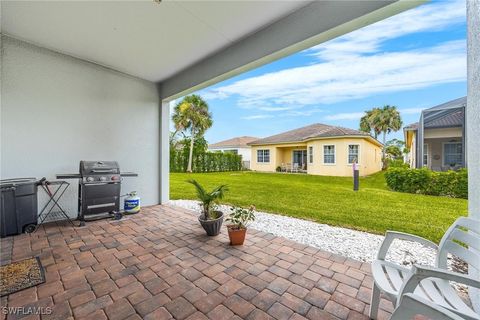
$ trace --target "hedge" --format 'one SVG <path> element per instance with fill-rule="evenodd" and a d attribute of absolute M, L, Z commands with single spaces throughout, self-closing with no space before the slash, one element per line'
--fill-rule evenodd
<path fill-rule="evenodd" d="M 239 171 L 243 169 L 241 156 L 229 153 L 211 152 L 205 152 L 193 155 L 192 168 L 192 172 L 209 172 L 232 171 Z M 170 172 L 186 172 L 188 161 L 188 150 L 170 150 Z"/>
<path fill-rule="evenodd" d="M 441 196 L 447 196 L 457 198 L 468 199 L 468 191 L 467 170 L 463 169 L 456 171 L 451 170 L 446 172 L 435 172 L 428 169 L 427 168 L 415 169 L 396 167 L 391 167 L 386 171 L 385 176 L 388 187 L 395 191 L 421 194 Z"/>

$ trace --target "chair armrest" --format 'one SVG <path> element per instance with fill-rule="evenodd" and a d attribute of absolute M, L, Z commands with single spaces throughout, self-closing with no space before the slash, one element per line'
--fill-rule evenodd
<path fill-rule="evenodd" d="M 442 269 L 435 268 L 415 265 L 412 267 L 412 271 L 400 289 L 399 294 L 400 296 L 409 293 L 413 293 L 416 288 L 422 280 L 429 278 L 436 278 L 455 282 L 464 284 L 468 286 L 475 287 L 480 289 L 480 281 L 473 278 L 467 275 L 462 274 Z"/>
<path fill-rule="evenodd" d="M 411 293 L 407 293 L 400 297 L 400 302 L 394 311 L 391 317 L 391 320 L 403 320 L 407 318 L 407 316 L 409 320 L 414 314 L 428 315 L 429 318 L 436 319 L 463 320 L 464 318 L 448 310 L 433 302 L 423 298 Z"/>
<path fill-rule="evenodd" d="M 438 246 L 431 241 L 421 237 L 414 235 L 400 232 L 392 231 L 386 231 L 385 238 L 380 247 L 377 254 L 377 260 L 385 260 L 386 255 L 394 239 L 406 240 L 419 243 L 427 247 L 434 248 L 432 249 L 438 250 Z"/>

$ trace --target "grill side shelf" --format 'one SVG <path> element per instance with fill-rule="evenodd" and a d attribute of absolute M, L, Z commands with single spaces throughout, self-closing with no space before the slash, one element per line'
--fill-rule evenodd
<path fill-rule="evenodd" d="M 138 174 L 133 172 L 122 172 L 119 174 L 123 177 L 138 177 Z"/>
<path fill-rule="evenodd" d="M 58 174 L 56 175 L 56 179 L 80 179 L 81 177 L 81 175 L 77 173 L 75 174 L 71 173 L 69 174 Z"/>

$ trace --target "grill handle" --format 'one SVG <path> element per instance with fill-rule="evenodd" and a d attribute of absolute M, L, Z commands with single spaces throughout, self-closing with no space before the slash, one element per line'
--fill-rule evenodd
<path fill-rule="evenodd" d="M 94 170 L 90 170 L 94 173 L 116 173 L 117 170 L 115 169 L 92 169 Z"/>

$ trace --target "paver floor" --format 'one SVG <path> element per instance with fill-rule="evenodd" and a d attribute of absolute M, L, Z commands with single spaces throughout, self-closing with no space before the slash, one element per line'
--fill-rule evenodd
<path fill-rule="evenodd" d="M 125 217 L 122 221 L 101 220 L 87 223 L 85 227 L 74 227 L 54 224 L 43 226 L 34 233 L 1 239 L 1 264 L 39 255 L 45 269 L 46 283 L 1 298 L 2 311 L 0 319 L 112 319 L 338 319 L 367 319 L 372 282 L 369 265 L 269 234 L 250 229 L 244 246 L 230 247 L 225 226 L 218 237 L 207 237 L 194 215 L 184 209 L 168 206 L 153 206 L 142 209 L 140 214 Z M 382 299 L 380 318 L 388 319 L 392 304 Z"/>

